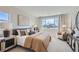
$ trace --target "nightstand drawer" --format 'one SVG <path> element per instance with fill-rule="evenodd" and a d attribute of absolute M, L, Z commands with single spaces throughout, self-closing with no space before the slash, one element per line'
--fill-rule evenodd
<path fill-rule="evenodd" d="M 10 46 L 14 45 L 14 38 L 12 38 L 10 39 L 5 41 L 5 48 L 10 47 Z"/>
<path fill-rule="evenodd" d="M 0 42 L 1 51 L 6 51 L 14 47 L 15 45 L 16 47 L 16 39 L 13 37 L 5 37 L 1 38 L 1 42 L 0 40 L 1 44 Z"/>

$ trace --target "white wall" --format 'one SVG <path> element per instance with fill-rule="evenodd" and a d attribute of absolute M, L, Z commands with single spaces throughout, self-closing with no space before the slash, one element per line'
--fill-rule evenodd
<path fill-rule="evenodd" d="M 59 24 L 60 22 L 59 31 L 64 31 L 65 29 L 64 30 L 62 26 L 65 25 L 66 25 L 66 29 L 70 26 L 68 24 L 69 19 L 68 18 L 68 14 L 61 14 L 60 16 L 60 20 Z"/>
<path fill-rule="evenodd" d="M 30 25 L 37 25 L 37 18 L 33 16 L 29 16 L 30 21 Z"/>
<path fill-rule="evenodd" d="M 0 7 L 0 11 L 8 12 L 9 13 L 11 17 L 8 18 L 10 19 L 9 22 L 13 23 L 14 26 L 17 26 L 17 16 L 18 14 L 21 15 L 27 16 L 29 21 L 28 21 L 30 25 L 38 25 L 39 29 L 41 26 L 41 20 L 40 19 L 35 17 L 28 14 L 23 11 L 17 9 L 13 7 Z M 73 27 L 75 23 L 75 19 L 76 15 L 79 10 L 79 8 L 75 8 L 74 10 L 69 12 L 63 15 L 65 15 L 64 19 L 65 17 L 65 24 L 68 25 L 66 26 L 70 28 L 72 26 Z M 64 21 L 62 18 L 62 25 Z"/>
<path fill-rule="evenodd" d="M 23 22 L 27 24 L 27 23 L 31 25 L 35 24 L 36 20 L 35 22 L 35 17 L 28 14 L 23 11 L 17 9 L 13 7 L 0 7 L 0 11 L 1 11 L 9 13 L 10 17 L 9 16 L 9 21 L 8 22 L 12 23 L 14 27 L 19 26 L 17 25 L 18 21 L 17 15 L 22 15 L 27 17 L 27 21 L 25 20 L 22 21 L 23 24 Z"/>
<path fill-rule="evenodd" d="M 65 17 L 61 19 L 62 21 L 61 20 L 61 25 L 60 26 L 64 24 L 64 21 L 66 26 L 67 26 L 67 30 L 69 28 L 70 30 L 72 27 L 72 30 L 75 26 L 75 21 L 77 13 L 79 10 L 78 6 L 77 8 L 75 8 L 71 11 L 63 15 Z"/>
<path fill-rule="evenodd" d="M 22 20 L 19 22 L 23 24 L 24 22 L 27 26 L 28 23 L 28 25 L 32 25 L 36 24 L 36 17 L 30 15 L 24 12 L 13 7 L 0 7 L 0 11 L 6 12 L 9 13 L 10 17 L 9 16 L 9 21 L 6 22 L 11 23 L 12 23 L 14 29 L 15 28 L 18 26 L 18 17 L 16 16 L 20 15 L 25 16 L 23 19 L 21 16 L 20 20 L 21 18 Z M 1 22 L 3 23 L 0 23 L 0 36 L 3 35 L 4 26 L 5 22 Z M 24 21 L 25 18 L 27 19 L 25 20 Z M 7 25 L 6 26 L 7 28 Z"/>

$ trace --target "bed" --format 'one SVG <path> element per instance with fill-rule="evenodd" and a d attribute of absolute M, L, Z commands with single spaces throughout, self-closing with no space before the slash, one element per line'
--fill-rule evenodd
<path fill-rule="evenodd" d="M 51 42 L 51 37 L 48 33 L 42 32 L 38 32 L 38 33 L 31 35 L 21 36 L 19 37 L 18 35 L 17 40 L 17 44 L 25 48 L 29 48 L 37 52 L 47 52 L 47 50 L 50 40 Z"/>

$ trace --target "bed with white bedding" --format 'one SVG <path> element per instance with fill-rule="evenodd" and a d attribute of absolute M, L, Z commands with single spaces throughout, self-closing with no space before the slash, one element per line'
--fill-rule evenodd
<path fill-rule="evenodd" d="M 26 36 L 17 36 L 17 45 L 22 46 L 23 48 L 24 44 L 26 37 L 28 37 L 28 35 Z"/>
<path fill-rule="evenodd" d="M 18 36 L 16 36 L 17 41 L 17 45 L 24 47 L 24 44 L 27 37 L 32 36 L 38 35 L 38 33 L 37 33 L 33 35 L 26 35 L 22 36 L 21 37 L 20 32 Z M 39 33 L 40 33 L 40 32 L 39 31 Z"/>
<path fill-rule="evenodd" d="M 38 32 L 38 33 L 31 35 L 21 36 L 17 36 L 17 45 L 19 45 L 25 48 L 29 48 L 37 52 L 46 52 L 50 41 L 51 41 L 51 37 L 48 33 L 42 32 Z"/>

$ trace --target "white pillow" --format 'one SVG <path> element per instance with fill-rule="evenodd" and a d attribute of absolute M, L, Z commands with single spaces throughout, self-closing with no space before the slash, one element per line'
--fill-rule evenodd
<path fill-rule="evenodd" d="M 30 29 L 25 30 L 29 33 L 30 31 Z"/>
<path fill-rule="evenodd" d="M 28 32 L 27 30 L 17 30 L 18 34 L 18 36 L 22 36 L 21 33 L 22 35 L 21 31 L 25 31 L 25 32 L 27 36 L 30 30 L 28 28 Z"/>
<path fill-rule="evenodd" d="M 24 30 L 20 30 L 20 36 L 26 36 L 26 31 Z"/>
<path fill-rule="evenodd" d="M 17 30 L 18 34 L 19 37 L 20 35 L 20 30 Z"/>

